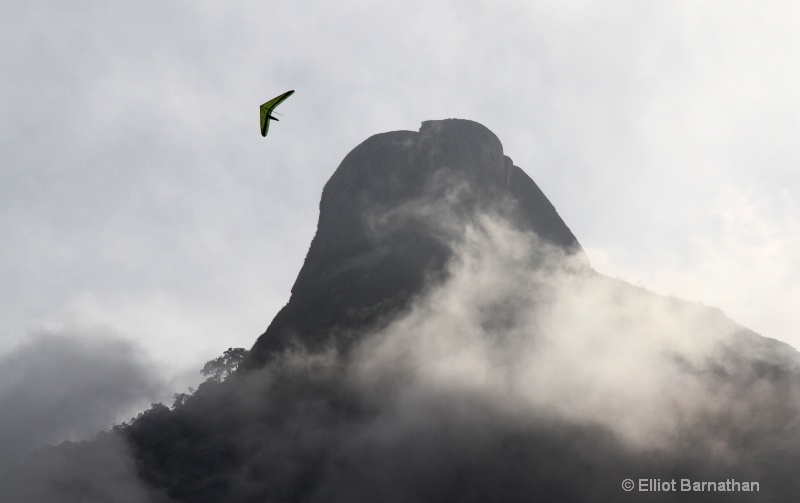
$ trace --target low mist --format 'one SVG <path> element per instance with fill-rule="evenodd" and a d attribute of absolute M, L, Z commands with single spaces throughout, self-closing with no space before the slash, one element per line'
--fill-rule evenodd
<path fill-rule="evenodd" d="M 405 313 L 374 333 L 349 335 L 362 341 L 351 351 L 342 354 L 333 345 L 326 351 L 309 353 L 300 346 L 281 354 L 260 370 L 232 377 L 225 402 L 225 418 L 205 416 L 207 430 L 226 428 L 235 433 L 240 461 L 223 470 L 233 502 L 266 496 L 295 501 L 529 501 L 536 497 L 599 502 L 626 496 L 618 485 L 623 478 L 683 476 L 764 481 L 761 493 L 779 494 L 784 487 L 768 483 L 785 476 L 768 468 L 766 461 L 781 444 L 783 459 L 794 459 L 798 450 L 784 435 L 796 429 L 798 394 L 795 352 L 787 346 L 761 337 L 733 323 L 721 311 L 677 299 L 660 296 L 587 269 L 582 258 L 570 255 L 508 225 L 506 221 L 487 212 L 467 223 L 444 281 L 432 282 Z M 644 501 L 670 500 L 671 495 L 645 495 Z"/>
<path fill-rule="evenodd" d="M 70 443 L 59 449 L 50 446 L 66 441 L 80 441 L 89 439 L 164 395 L 165 387 L 161 372 L 136 345 L 103 328 L 81 326 L 62 330 L 36 333 L 0 358 L 0 446 L 0 477 L 5 501 L 64 501 L 62 491 L 72 477 L 91 479 L 97 498 L 90 497 L 81 501 L 145 501 L 136 473 L 134 461 L 125 442 L 111 434 L 102 434 L 91 445 Z"/>

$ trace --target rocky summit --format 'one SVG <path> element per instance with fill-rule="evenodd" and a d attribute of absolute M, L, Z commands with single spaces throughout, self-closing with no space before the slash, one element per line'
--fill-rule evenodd
<path fill-rule="evenodd" d="M 535 182 L 504 153 L 500 140 L 483 125 L 469 120 L 448 119 L 424 122 L 419 131 L 396 131 L 373 135 L 348 154 L 325 186 L 321 197 L 318 227 L 303 266 L 292 289 L 291 298 L 253 348 L 252 356 L 257 365 L 292 343 L 315 349 L 330 343 L 347 346 L 353 331 L 377 324 L 404 309 L 412 297 L 421 291 L 426 280 L 441 278 L 464 225 L 479 212 L 491 212 L 504 218 L 521 231 L 531 232 L 569 254 L 584 256 L 580 244 Z"/>

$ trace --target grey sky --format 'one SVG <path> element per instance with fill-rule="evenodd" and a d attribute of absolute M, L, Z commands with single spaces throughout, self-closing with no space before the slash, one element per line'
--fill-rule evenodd
<path fill-rule="evenodd" d="M 102 324 L 139 343 L 177 378 L 232 346 L 250 347 L 286 300 L 314 232 L 321 188 L 347 152 L 373 133 L 418 128 L 422 120 L 456 117 L 479 121 L 499 136 L 508 155 L 538 183 L 588 252 L 595 269 L 656 291 L 719 306 L 732 318 L 761 333 L 800 346 L 800 217 L 799 200 L 800 66 L 800 9 L 788 2 L 420 2 L 125 2 L 11 2 L 0 8 L 0 302 L 0 355 L 37 330 Z M 291 88 L 297 92 L 279 108 L 283 117 L 263 140 L 258 131 L 258 105 Z"/>

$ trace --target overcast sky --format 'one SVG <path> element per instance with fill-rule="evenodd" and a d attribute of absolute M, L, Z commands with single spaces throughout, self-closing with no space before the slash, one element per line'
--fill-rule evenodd
<path fill-rule="evenodd" d="M 136 342 L 171 376 L 196 375 L 203 363 L 231 347 L 250 347 L 286 301 L 315 230 L 321 189 L 347 152 L 374 133 L 417 129 L 423 120 L 457 117 L 479 121 L 498 135 L 507 154 L 538 183 L 587 251 L 596 270 L 660 292 L 717 306 L 739 323 L 800 348 L 800 30 L 800 9 L 791 2 L 485 1 L 326 2 L 194 1 L 38 2 L 10 0 L 0 11 L 0 355 L 39 331 L 97 334 L 102 329 Z M 277 110 L 284 115 L 263 139 L 258 128 L 258 105 L 291 88 L 297 92 Z"/>

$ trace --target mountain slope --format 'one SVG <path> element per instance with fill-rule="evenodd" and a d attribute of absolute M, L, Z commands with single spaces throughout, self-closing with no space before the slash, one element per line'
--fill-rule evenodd
<path fill-rule="evenodd" d="M 795 468 L 800 460 L 800 356 L 793 348 L 737 325 L 719 310 L 653 293 L 592 271 L 577 240 L 533 181 L 504 155 L 499 140 L 485 127 L 469 121 L 451 119 L 425 122 L 419 132 L 400 131 L 373 136 L 347 155 L 323 190 L 318 228 L 288 303 L 253 347 L 248 365 L 221 382 L 209 381 L 174 410 L 159 404 L 114 433 L 124 439 L 131 455 L 116 463 L 97 462 L 123 450 L 110 437 L 40 453 L 31 458 L 38 502 L 45 487 L 56 501 L 93 500 L 85 495 L 109 494 L 102 480 L 122 480 L 136 497 L 125 501 L 180 502 L 563 501 L 793 501 L 800 485 Z M 714 482 L 714 492 L 622 490 L 624 479 Z M 717 488 L 742 486 L 759 491 L 732 495 Z M 89 459 L 98 468 L 81 472 L 81 460 Z"/>

